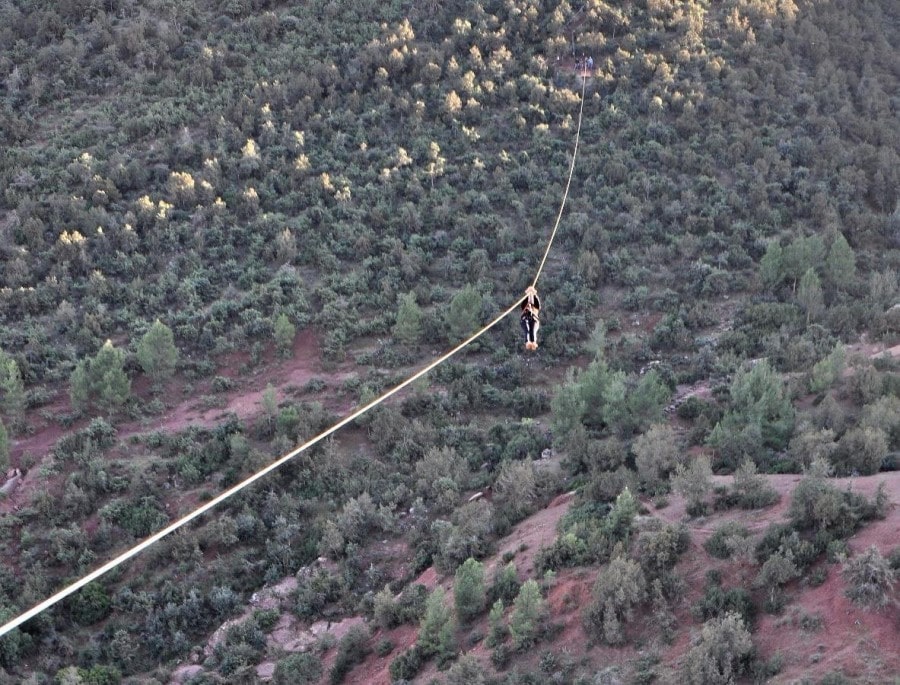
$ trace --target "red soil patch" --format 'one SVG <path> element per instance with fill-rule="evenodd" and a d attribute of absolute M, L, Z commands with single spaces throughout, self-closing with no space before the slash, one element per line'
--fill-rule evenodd
<path fill-rule="evenodd" d="M 159 431 L 167 433 L 179 432 L 190 426 L 214 427 L 230 413 L 243 420 L 257 416 L 262 411 L 262 397 L 269 383 L 273 385 L 278 401 L 284 400 L 286 388 L 302 387 L 314 378 L 327 378 L 331 381 L 341 381 L 353 375 L 348 368 L 326 369 L 321 358 L 321 348 L 318 338 L 312 330 L 306 329 L 296 335 L 292 356 L 287 359 L 275 356 L 274 348 L 268 349 L 257 367 L 245 372 L 250 356 L 244 351 L 230 353 L 220 358 L 217 374 L 237 381 L 234 389 L 215 395 L 221 406 L 205 409 L 196 398 L 210 392 L 211 380 L 199 382 L 190 397 L 178 400 L 185 380 L 177 378 L 169 382 L 159 397 L 171 406 L 163 415 L 115 424 L 119 443 L 133 436 Z M 65 434 L 88 426 L 90 418 L 81 419 L 68 429 L 41 416 L 62 416 L 72 411 L 70 403 L 62 389 L 58 389 L 55 400 L 49 405 L 28 412 L 26 420 L 33 434 L 11 441 L 11 465 L 21 467 L 24 455 L 30 455 L 33 465 L 13 492 L 0 502 L 0 513 L 11 513 L 26 504 L 34 491 L 47 483 L 39 480 L 39 466 L 44 463 L 57 441 Z M 133 392 L 141 401 L 150 402 L 154 397 L 148 380 L 140 375 L 133 383 Z M 352 405 L 332 399 L 330 409 L 344 413 Z M 333 391 L 321 397 L 324 402 L 338 394 Z"/>
<path fill-rule="evenodd" d="M 888 675 L 900 673 L 900 652 L 895 648 L 900 641 L 900 605 L 895 594 L 893 604 L 880 611 L 859 608 L 844 595 L 845 585 L 839 565 L 827 566 L 828 576 L 824 584 L 814 588 L 795 582 L 787 587 L 789 605 L 784 616 L 761 615 L 753 632 L 753 640 L 763 660 L 780 653 L 785 661 L 782 670 L 772 682 L 792 682 L 805 677 L 819 678 L 832 671 L 842 670 L 848 677 L 860 678 L 865 682 L 887 682 Z M 683 498 L 672 495 L 669 506 L 653 514 L 669 522 L 686 522 L 691 534 L 691 546 L 675 569 L 684 578 L 687 590 L 682 605 L 675 610 L 679 625 L 693 622 L 688 609 L 703 595 L 704 577 L 709 569 L 718 568 L 722 573 L 724 587 L 747 585 L 759 571 L 758 566 L 714 559 L 707 554 L 701 544 L 725 521 L 739 521 L 757 538 L 773 523 L 785 520 L 793 489 L 801 475 L 768 475 L 767 480 L 782 497 L 777 504 L 762 510 L 724 512 L 693 520 L 687 518 Z M 863 477 L 831 479 L 831 484 L 840 489 L 848 488 L 871 498 L 882 481 L 891 504 L 886 519 L 871 522 L 849 539 L 848 545 L 855 554 L 874 544 L 884 556 L 900 543 L 900 471 Z M 690 639 L 688 631 L 680 630 L 676 641 L 665 654 L 664 661 L 673 665 L 688 650 Z M 786 616 L 820 616 L 822 629 L 807 633 Z M 732 477 L 714 477 L 719 484 L 730 483 Z"/>

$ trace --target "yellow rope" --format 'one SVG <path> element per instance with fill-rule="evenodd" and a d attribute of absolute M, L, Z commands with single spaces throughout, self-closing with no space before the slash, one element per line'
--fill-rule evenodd
<path fill-rule="evenodd" d="M 583 81 L 582 85 L 581 102 L 579 113 L 574 146 L 568 178 L 559 212 L 550 238 L 532 284 L 535 288 L 543 269 L 559 226 L 569 193 L 574 171 L 580 137 L 580 132 L 582 121 L 586 80 L 586 75 L 583 71 L 582 75 Z"/>
<path fill-rule="evenodd" d="M 72 583 L 45 600 L 0 627 L 0 636 L 4 635 L 82 588 L 138 554 L 161 539 L 199 517 L 220 503 L 236 494 L 293 458 L 332 434 L 412 383 L 469 345 L 501 321 L 518 307 L 521 300 L 517 300 L 509 308 L 464 341 L 402 382 L 357 410 L 321 433 L 177 520 L 82 578 Z M 584 84 L 574 153 L 562 205 L 543 259 L 534 282 L 536 284 L 560 222 L 571 182 L 580 131 L 583 106 Z"/>

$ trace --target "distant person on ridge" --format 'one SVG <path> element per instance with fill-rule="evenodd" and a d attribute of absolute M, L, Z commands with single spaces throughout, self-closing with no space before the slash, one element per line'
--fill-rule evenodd
<path fill-rule="evenodd" d="M 523 300 L 521 306 L 521 315 L 520 320 L 522 329 L 525 335 L 525 349 L 532 351 L 538 348 L 537 335 L 540 325 L 539 319 L 540 301 L 535 286 L 529 286 L 526 290 L 526 296 Z"/>

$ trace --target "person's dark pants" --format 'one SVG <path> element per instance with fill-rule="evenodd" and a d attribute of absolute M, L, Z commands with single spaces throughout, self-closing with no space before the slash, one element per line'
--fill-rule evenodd
<path fill-rule="evenodd" d="M 529 317 L 523 317 L 520 321 L 523 332 L 525 334 L 526 342 L 531 343 L 536 342 L 536 323 L 534 319 Z"/>

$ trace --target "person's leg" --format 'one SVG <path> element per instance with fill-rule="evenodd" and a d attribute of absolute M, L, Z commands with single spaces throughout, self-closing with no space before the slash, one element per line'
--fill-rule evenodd
<path fill-rule="evenodd" d="M 540 325 L 539 320 L 535 319 L 532 330 L 532 339 L 533 349 L 536 349 L 538 345 L 537 340 L 537 336 Z"/>

